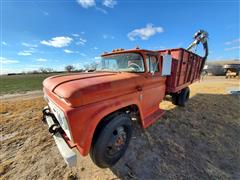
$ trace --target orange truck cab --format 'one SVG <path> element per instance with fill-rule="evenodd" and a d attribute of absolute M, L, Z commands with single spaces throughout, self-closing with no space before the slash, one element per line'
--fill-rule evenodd
<path fill-rule="evenodd" d="M 200 74 L 205 62 L 207 55 L 203 57 L 182 48 L 153 51 L 136 48 L 131 50 L 118 49 L 102 55 L 101 60 L 95 72 L 77 73 L 66 74 L 49 77 L 43 83 L 44 97 L 49 105 L 43 109 L 43 120 L 48 124 L 50 133 L 52 133 L 58 148 L 64 159 L 68 165 L 72 166 L 76 164 L 77 152 L 84 156 L 90 153 L 91 158 L 98 167 L 105 168 L 114 165 L 122 156 L 125 152 L 129 144 L 132 132 L 132 120 L 139 120 L 143 128 L 146 128 L 160 118 L 165 113 L 159 106 L 160 103 L 167 94 L 172 95 L 172 102 L 177 105 L 184 106 L 189 97 L 189 85 L 200 78 Z M 203 41 L 203 34 L 198 35 L 199 41 Z"/>

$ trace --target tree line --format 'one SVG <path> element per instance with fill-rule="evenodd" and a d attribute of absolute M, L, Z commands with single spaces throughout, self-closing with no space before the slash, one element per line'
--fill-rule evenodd
<path fill-rule="evenodd" d="M 8 75 L 12 75 L 29 74 L 43 74 L 52 73 L 56 73 L 69 72 L 67 73 L 76 72 L 91 72 L 95 71 L 97 67 L 97 63 L 95 62 L 94 62 L 87 64 L 83 65 L 83 68 L 80 68 L 80 69 L 73 65 L 67 65 L 64 67 L 64 71 L 57 71 L 52 68 L 42 68 L 44 67 L 37 69 L 39 70 L 27 71 L 29 72 L 15 73 L 8 73 Z"/>

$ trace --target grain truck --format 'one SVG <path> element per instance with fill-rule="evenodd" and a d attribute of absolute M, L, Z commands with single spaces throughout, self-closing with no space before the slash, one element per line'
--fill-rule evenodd
<path fill-rule="evenodd" d="M 162 117 L 164 112 L 159 105 L 166 95 L 172 96 L 172 103 L 181 106 L 185 106 L 189 98 L 190 92 L 189 85 L 200 79 L 200 75 L 208 55 L 208 48 L 207 39 L 208 35 L 205 31 L 201 30 L 194 34 L 194 40 L 187 49 L 181 48 L 158 50 L 147 50 L 138 48 L 127 50 L 121 48 L 103 54 L 97 68 L 94 72 L 76 73 L 63 74 L 50 77 L 43 81 L 43 85 L 44 97 L 48 104 L 43 110 L 43 121 L 47 123 L 49 132 L 51 133 L 61 154 L 68 165 L 72 166 L 76 164 L 77 154 L 84 156 L 89 154 L 96 165 L 102 168 L 111 167 L 123 156 L 130 142 L 132 131 L 132 121 L 137 120 L 143 128 L 147 128 Z M 205 52 L 204 56 L 200 56 L 192 52 L 192 49 L 202 42 Z"/>

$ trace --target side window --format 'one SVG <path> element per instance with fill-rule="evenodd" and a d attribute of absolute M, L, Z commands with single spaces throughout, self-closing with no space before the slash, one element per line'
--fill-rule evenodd
<path fill-rule="evenodd" d="M 154 56 L 148 56 L 148 68 L 149 72 L 153 73 L 154 72 L 159 72 L 159 64 L 156 57 Z"/>

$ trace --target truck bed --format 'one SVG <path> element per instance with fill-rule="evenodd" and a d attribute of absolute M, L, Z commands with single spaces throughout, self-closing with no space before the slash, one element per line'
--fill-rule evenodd
<path fill-rule="evenodd" d="M 174 49 L 160 50 L 159 52 L 161 55 L 168 54 L 172 56 L 171 75 L 167 76 L 167 93 L 175 93 L 186 87 L 192 83 L 200 79 L 201 69 L 201 65 L 203 62 L 203 58 L 200 56 L 194 53 L 182 48 L 177 48 L 179 49 Z"/>

